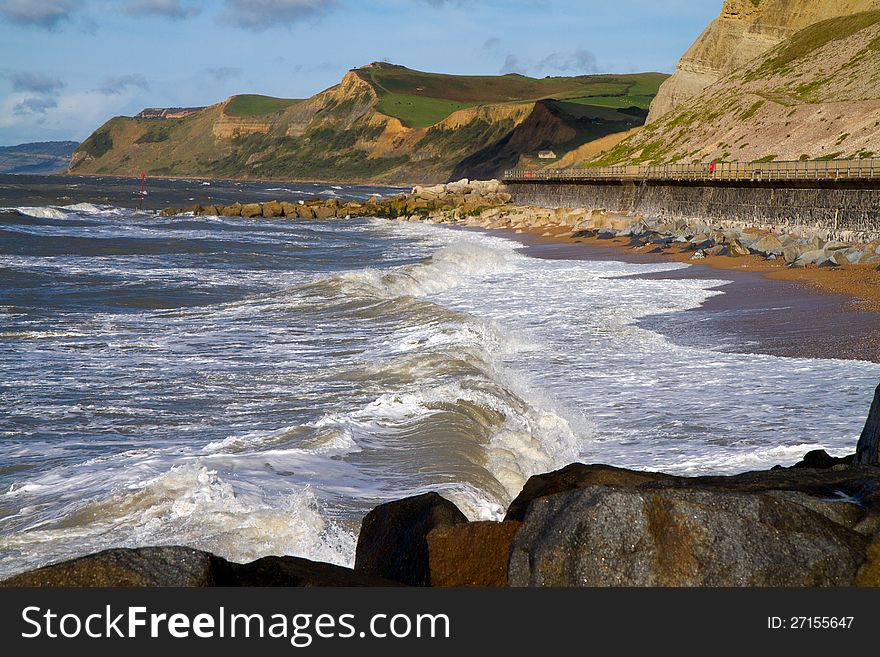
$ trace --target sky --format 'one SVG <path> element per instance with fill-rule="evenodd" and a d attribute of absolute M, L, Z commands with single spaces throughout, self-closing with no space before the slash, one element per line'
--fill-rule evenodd
<path fill-rule="evenodd" d="M 348 70 L 375 61 L 386 61 L 424 71 L 482 75 L 514 72 L 534 76 L 654 71 L 673 72 L 678 59 L 721 9 L 722 0 L 361 0 L 0 0 L 0 145 L 53 140 L 82 140 L 112 116 L 135 114 L 145 107 L 209 106 L 237 93 L 257 93 L 288 98 L 305 98 L 337 83 Z"/>

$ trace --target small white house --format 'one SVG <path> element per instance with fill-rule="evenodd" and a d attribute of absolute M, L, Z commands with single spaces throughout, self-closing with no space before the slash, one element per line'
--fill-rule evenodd
<path fill-rule="evenodd" d="M 538 155 L 539 159 L 552 160 L 557 159 L 557 156 L 554 151 L 549 150 L 539 151 Z"/>

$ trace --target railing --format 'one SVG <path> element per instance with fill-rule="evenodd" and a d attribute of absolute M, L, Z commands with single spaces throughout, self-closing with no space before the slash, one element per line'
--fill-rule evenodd
<path fill-rule="evenodd" d="M 695 180 L 741 181 L 874 179 L 880 177 L 880 157 L 847 160 L 744 162 L 727 162 L 653 165 L 649 166 L 613 166 L 578 169 L 519 169 L 504 171 L 504 181 L 563 181 L 616 180 Z"/>

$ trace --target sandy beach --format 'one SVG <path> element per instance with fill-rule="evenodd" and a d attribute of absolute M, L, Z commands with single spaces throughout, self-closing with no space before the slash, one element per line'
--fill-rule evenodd
<path fill-rule="evenodd" d="M 662 253 L 651 253 L 649 248 L 633 249 L 628 238 L 605 239 L 572 237 L 569 228 L 540 227 L 522 231 L 502 229 L 505 235 L 525 245 L 529 256 L 550 259 L 619 260 L 635 263 L 680 262 L 695 266 L 668 272 L 640 275 L 647 278 L 677 279 L 688 278 L 731 281 L 722 287 L 724 294 L 711 297 L 701 307 L 682 314 L 656 315 L 640 321 L 639 325 L 658 331 L 683 344 L 790 357 L 844 359 L 880 362 L 880 271 L 869 265 L 858 265 L 842 268 L 787 268 L 783 260 L 771 261 L 755 255 L 742 257 L 708 256 L 702 260 L 691 260 L 693 251 L 674 243 Z M 729 344 L 706 343 L 706 335 L 729 335 Z M 706 327 L 705 322 L 711 323 L 717 331 L 694 330 L 695 325 Z"/>

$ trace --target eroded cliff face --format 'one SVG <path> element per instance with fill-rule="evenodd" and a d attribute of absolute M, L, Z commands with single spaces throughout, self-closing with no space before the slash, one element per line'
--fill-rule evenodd
<path fill-rule="evenodd" d="M 811 25 L 829 19 L 861 12 L 880 9 L 880 0 L 726 0 L 719 17 L 709 25 L 678 63 L 676 73 L 663 84 L 651 107 L 648 119 L 650 123 L 703 92 L 709 86 L 758 57 L 762 56 L 797 32 Z"/>

